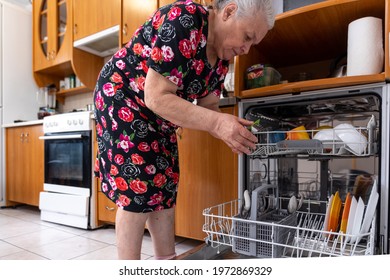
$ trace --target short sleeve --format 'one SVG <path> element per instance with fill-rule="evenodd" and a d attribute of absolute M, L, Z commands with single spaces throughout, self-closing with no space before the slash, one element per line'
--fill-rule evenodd
<path fill-rule="evenodd" d="M 180 88 L 183 84 L 183 80 L 190 70 L 191 65 L 190 60 L 195 56 L 202 34 L 202 30 L 205 20 L 206 12 L 202 6 L 189 2 L 181 2 L 186 4 L 184 4 L 174 3 L 176 4 L 166 6 L 155 13 L 148 25 L 144 28 L 144 32 L 150 32 L 151 36 L 151 53 L 146 65 L 164 76 Z"/>

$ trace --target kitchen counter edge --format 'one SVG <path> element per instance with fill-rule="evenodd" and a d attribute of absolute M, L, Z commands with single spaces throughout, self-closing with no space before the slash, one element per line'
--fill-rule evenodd
<path fill-rule="evenodd" d="M 2 128 L 8 128 L 17 127 L 28 126 L 35 125 L 39 125 L 43 124 L 43 119 L 41 120 L 24 121 L 20 122 L 12 123 L 10 123 L 2 125 Z"/>

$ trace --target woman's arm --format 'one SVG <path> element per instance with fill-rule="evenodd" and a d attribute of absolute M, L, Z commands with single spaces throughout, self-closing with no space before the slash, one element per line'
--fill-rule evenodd
<path fill-rule="evenodd" d="M 176 95 L 177 86 L 149 67 L 146 78 L 145 85 L 145 103 L 147 107 L 162 117 L 179 126 L 192 129 L 207 131 L 215 137 L 221 139 L 231 148 L 233 152 L 250 154 L 250 149 L 255 149 L 255 145 L 257 139 L 246 127 L 253 123 L 229 114 L 222 113 L 199 106 L 197 106 L 181 98 Z M 211 105 L 210 100 L 207 102 Z"/>

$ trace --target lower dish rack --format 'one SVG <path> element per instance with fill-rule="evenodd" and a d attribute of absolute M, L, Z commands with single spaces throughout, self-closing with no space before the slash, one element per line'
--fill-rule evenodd
<path fill-rule="evenodd" d="M 312 201 L 305 201 L 305 211 L 298 211 L 292 214 L 280 209 L 273 210 L 262 216 L 262 218 L 256 221 L 240 218 L 240 200 L 233 200 L 204 210 L 205 223 L 202 230 L 207 234 L 206 243 L 214 248 L 224 245 L 232 246 L 232 251 L 244 255 L 262 258 L 303 257 L 322 257 L 341 256 L 374 255 L 375 217 L 373 220 L 369 232 L 363 234 L 352 235 L 339 232 L 324 231 L 323 226 L 325 219 L 325 214 L 317 213 L 318 209 L 326 208 L 326 202 Z"/>

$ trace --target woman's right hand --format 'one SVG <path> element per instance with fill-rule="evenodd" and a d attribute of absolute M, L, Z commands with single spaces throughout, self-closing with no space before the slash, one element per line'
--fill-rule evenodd
<path fill-rule="evenodd" d="M 210 132 L 213 136 L 222 140 L 231 148 L 234 153 L 240 154 L 244 153 L 246 154 L 250 154 L 251 150 L 255 150 L 257 141 L 258 141 L 257 137 L 250 132 L 247 127 L 253 124 L 253 122 L 228 114 L 222 113 L 218 113 L 215 122 Z"/>

